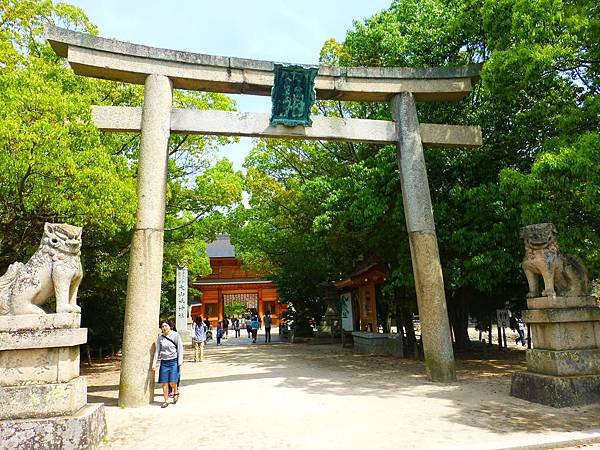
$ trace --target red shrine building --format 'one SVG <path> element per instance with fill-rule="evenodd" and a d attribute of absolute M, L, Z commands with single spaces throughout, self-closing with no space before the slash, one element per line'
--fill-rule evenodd
<path fill-rule="evenodd" d="M 243 270 L 240 262 L 235 256 L 235 249 L 231 243 L 228 235 L 219 235 L 217 240 L 207 244 L 206 251 L 209 258 L 212 271 L 210 275 L 203 277 L 197 277 L 191 286 L 201 292 L 199 303 L 192 303 L 191 310 L 192 319 L 200 314 L 204 320 L 208 316 L 212 326 L 216 326 L 217 321 L 222 320 L 224 315 L 225 306 L 232 303 L 241 303 L 246 305 L 247 309 L 258 314 L 261 319 L 268 310 L 271 314 L 273 326 L 277 326 L 282 313 L 287 309 L 287 305 L 280 304 L 277 289 L 274 283 L 259 274 Z"/>

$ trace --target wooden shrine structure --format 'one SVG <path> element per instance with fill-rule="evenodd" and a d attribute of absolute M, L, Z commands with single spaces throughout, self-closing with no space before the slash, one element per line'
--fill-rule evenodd
<path fill-rule="evenodd" d="M 259 274 L 243 270 L 241 263 L 235 256 L 235 249 L 231 244 L 228 235 L 219 235 L 215 241 L 208 244 L 206 249 L 210 262 L 212 273 L 204 277 L 197 277 L 191 286 L 201 292 L 200 302 L 191 306 L 191 317 L 201 315 L 203 319 L 208 318 L 212 326 L 216 326 L 217 321 L 222 320 L 225 316 L 225 305 L 234 302 L 246 305 L 247 309 L 255 312 L 262 318 L 268 310 L 271 314 L 273 325 L 278 325 L 281 314 L 287 310 L 287 306 L 278 302 L 279 298 L 276 286 L 272 281 L 263 277 Z"/>

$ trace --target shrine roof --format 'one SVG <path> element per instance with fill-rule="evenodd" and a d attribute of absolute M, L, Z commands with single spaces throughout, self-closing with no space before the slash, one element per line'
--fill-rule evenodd
<path fill-rule="evenodd" d="M 209 258 L 222 257 L 235 257 L 235 247 L 231 244 L 229 235 L 223 234 L 224 235 L 219 235 L 215 241 L 211 242 L 206 245 L 206 253 Z"/>
<path fill-rule="evenodd" d="M 274 283 L 270 280 L 265 278 L 237 278 L 233 279 L 217 278 L 207 278 L 205 279 L 198 279 L 193 282 L 192 285 L 220 285 L 243 284 L 265 284 Z"/>

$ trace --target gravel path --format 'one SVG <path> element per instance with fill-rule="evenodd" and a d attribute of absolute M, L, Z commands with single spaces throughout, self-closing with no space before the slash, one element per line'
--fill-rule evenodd
<path fill-rule="evenodd" d="M 108 362 L 88 369 L 89 402 L 105 402 L 109 434 L 103 449 L 205 448 L 284 449 L 337 449 L 462 448 L 473 449 L 525 447 L 537 444 L 539 448 L 555 448 L 568 446 L 543 443 L 591 439 L 600 441 L 600 405 L 556 410 L 508 396 L 512 371 L 524 369 L 524 352 L 513 349 L 501 352 L 483 347 L 477 352 L 457 356 L 458 382 L 448 384 L 435 384 L 427 381 L 422 361 L 360 355 L 339 346 L 278 343 L 250 345 L 243 337 L 238 340 L 230 339 L 218 348 L 213 343 L 207 347 L 205 361 L 193 364 L 191 348 L 186 348 L 186 361 L 182 369 L 181 398 L 177 404 L 161 410 L 162 394 L 157 385 L 154 404 L 142 408 L 121 409 L 116 406 L 119 373 L 117 364 Z"/>

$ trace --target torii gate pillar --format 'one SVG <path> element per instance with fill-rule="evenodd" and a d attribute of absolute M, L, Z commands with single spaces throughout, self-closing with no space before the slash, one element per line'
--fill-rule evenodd
<path fill-rule="evenodd" d="M 392 114 L 398 129 L 397 158 L 400 170 L 404 210 L 411 251 L 411 255 L 419 313 L 426 369 L 431 380 L 444 382 L 456 380 L 454 358 L 444 288 L 442 269 L 440 261 L 430 193 L 415 101 L 413 94 L 404 92 L 394 96 L 391 103 Z"/>
<path fill-rule="evenodd" d="M 120 407 L 137 407 L 147 405 L 153 401 L 154 387 L 154 373 L 151 366 L 158 327 L 157 318 L 160 313 L 160 300 L 162 273 L 168 149 L 172 102 L 172 83 L 168 77 L 161 75 L 150 75 L 146 78 L 142 118 L 137 190 L 138 205 L 134 233 L 132 238 L 128 279 L 128 283 L 122 352 L 128 356 L 122 360 L 118 403 Z"/>

